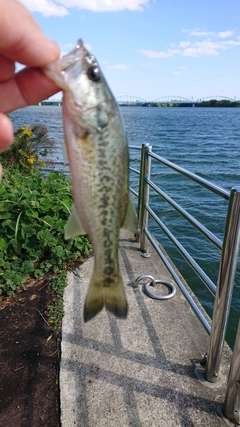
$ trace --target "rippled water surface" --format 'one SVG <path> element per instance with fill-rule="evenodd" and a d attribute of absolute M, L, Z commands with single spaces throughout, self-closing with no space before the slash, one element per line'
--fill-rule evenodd
<path fill-rule="evenodd" d="M 240 109 L 228 108 L 160 108 L 122 107 L 121 111 L 124 119 L 129 145 L 141 146 L 143 142 L 153 146 L 153 151 L 163 157 L 229 190 L 234 186 L 240 184 Z M 228 206 L 227 201 L 217 196 L 177 173 L 153 160 L 152 165 L 152 180 L 220 238 L 223 239 L 226 215 Z M 218 269 L 221 253 L 208 242 L 183 219 L 165 202 L 151 193 L 150 205 L 215 283 L 217 283 Z M 26 123 L 30 124 L 41 123 L 47 126 L 50 135 L 56 142 L 56 150 L 54 156 L 54 168 L 63 171 L 69 171 L 63 155 L 63 137 L 61 107 L 55 106 L 33 106 L 11 113 L 15 129 Z M 172 245 L 157 227 L 154 222 L 150 221 L 149 228 L 156 236 L 173 259 L 177 266 L 207 310 L 211 315 L 213 304 L 213 298 Z M 234 338 L 237 320 L 239 316 L 240 290 L 240 275 L 238 271 L 235 287 L 228 331 L 228 340 L 232 345 Z M 130 150 L 131 165 L 139 169 L 138 157 L 140 153 L 135 150 Z M 133 187 L 136 180 L 136 175 L 131 174 L 131 183 Z"/>

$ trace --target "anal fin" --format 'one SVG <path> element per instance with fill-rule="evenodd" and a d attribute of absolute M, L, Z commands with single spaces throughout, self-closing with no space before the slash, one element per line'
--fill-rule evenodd
<path fill-rule="evenodd" d="M 132 198 L 130 192 L 129 194 L 129 198 L 127 210 L 124 222 L 122 226 L 122 228 L 128 229 L 128 230 L 133 232 L 135 235 L 137 232 L 137 217 L 135 208 L 133 204 Z"/>
<path fill-rule="evenodd" d="M 79 235 L 87 234 L 84 229 L 81 223 L 74 204 L 72 206 L 71 213 L 66 224 L 65 229 L 65 236 L 64 234 L 65 239 L 68 239 L 76 236 Z"/>

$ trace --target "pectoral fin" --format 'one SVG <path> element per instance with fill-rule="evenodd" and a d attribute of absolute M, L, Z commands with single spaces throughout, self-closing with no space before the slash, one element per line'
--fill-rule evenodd
<path fill-rule="evenodd" d="M 125 219 L 123 224 L 122 227 L 131 231 L 135 234 L 137 233 L 137 219 L 136 212 L 130 193 L 129 194 L 129 199 L 127 211 Z"/>
<path fill-rule="evenodd" d="M 74 203 L 72 206 L 71 213 L 68 219 L 67 223 L 65 227 L 65 239 L 70 239 L 68 238 L 74 237 L 78 235 L 86 234 L 86 233 L 81 223 L 77 213 L 76 210 Z"/>

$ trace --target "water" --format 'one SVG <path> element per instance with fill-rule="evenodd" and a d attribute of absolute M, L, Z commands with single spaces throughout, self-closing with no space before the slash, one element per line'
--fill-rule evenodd
<path fill-rule="evenodd" d="M 229 190 L 235 185 L 240 185 L 240 176 L 239 172 L 240 162 L 240 109 L 228 108 L 160 108 L 122 107 L 121 111 L 123 116 L 128 137 L 129 145 L 141 146 L 145 142 L 153 146 L 153 151 L 163 157 Z M 228 205 L 226 201 L 166 167 L 153 160 L 152 165 L 152 180 L 221 239 L 223 239 L 225 223 Z M 156 196 L 152 194 L 150 205 L 169 228 L 216 284 L 217 280 L 220 257 L 220 252 L 208 242 L 183 219 L 165 202 Z M 61 171 L 69 171 L 64 158 L 62 146 L 64 139 L 61 120 L 61 108 L 56 106 L 33 106 L 15 112 L 11 114 L 15 129 L 26 123 L 31 124 L 40 123 L 46 125 L 49 131 L 49 136 L 56 140 L 56 151 L 54 157 L 54 168 Z M 213 306 L 213 297 L 164 235 L 157 227 L 154 222 L 150 221 L 149 228 L 159 240 L 174 261 L 178 268 L 211 316 Z M 239 313 L 240 291 L 240 273 L 238 272 L 235 286 L 228 330 L 227 339 L 232 347 L 234 340 Z M 134 151 L 130 151 L 131 163 L 133 167 L 139 168 L 138 158 L 141 153 Z M 133 187 L 137 177 L 131 173 L 131 184 Z"/>

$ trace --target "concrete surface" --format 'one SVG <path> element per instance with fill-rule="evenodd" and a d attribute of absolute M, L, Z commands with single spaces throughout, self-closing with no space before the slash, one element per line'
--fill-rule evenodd
<path fill-rule="evenodd" d="M 224 399 L 224 391 L 228 369 L 223 366 L 220 383 L 209 386 L 200 381 L 195 374 L 195 368 L 208 348 L 209 337 L 178 288 L 175 297 L 162 301 L 152 299 L 143 293 L 141 284 L 135 289 L 133 285 L 135 280 L 140 274 L 151 274 L 156 279 L 174 281 L 156 253 L 151 249 L 151 258 L 142 258 L 138 245 L 125 230 L 121 235 L 120 244 L 120 264 L 129 305 L 129 314 L 127 320 L 119 320 L 104 310 L 91 321 L 84 325 L 82 316 L 83 305 L 93 266 L 93 258 L 88 259 L 75 274 L 69 274 L 64 299 L 65 314 L 62 329 L 62 354 L 60 374 L 61 408 L 61 417 L 62 427 L 123 427 L 128 426 L 159 427 L 197 426 L 212 427 L 226 425 L 223 419 L 216 415 Z"/>

